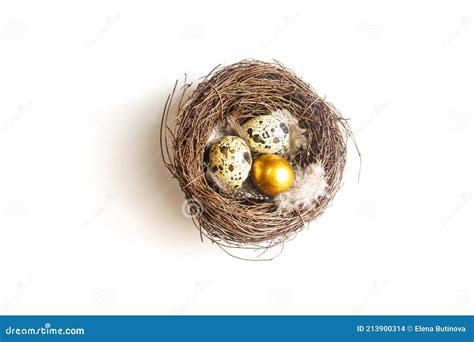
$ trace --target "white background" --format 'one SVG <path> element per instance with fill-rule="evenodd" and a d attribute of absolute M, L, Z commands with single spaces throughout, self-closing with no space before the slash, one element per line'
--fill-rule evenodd
<path fill-rule="evenodd" d="M 240 1 L 236 2 L 170 1 L 141 2 L 131 1 L 1 1 L 0 8 L 0 314 L 457 314 L 472 314 L 474 309 L 473 158 L 474 9 L 471 1 L 427 2 L 356 2 Z M 350 121 L 363 155 L 362 176 L 357 183 L 358 159 L 351 147 L 344 186 L 324 216 L 286 245 L 283 255 L 271 262 L 243 262 L 230 257 L 208 242 L 201 243 L 198 231 L 180 211 L 184 197 L 159 160 L 152 158 L 158 147 L 155 134 L 165 100 L 176 79 L 187 75 L 194 82 L 218 64 L 228 64 L 249 57 L 265 60 L 278 59 L 298 73 L 339 108 Z"/>

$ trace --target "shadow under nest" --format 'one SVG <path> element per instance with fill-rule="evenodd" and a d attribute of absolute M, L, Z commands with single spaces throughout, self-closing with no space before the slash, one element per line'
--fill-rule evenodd
<path fill-rule="evenodd" d="M 185 83 L 178 91 L 176 85 L 165 106 L 162 120 L 160 137 L 162 157 L 166 166 L 177 180 L 191 207 L 193 222 L 202 234 L 221 247 L 234 248 L 266 249 L 282 244 L 290 239 L 308 223 L 322 214 L 333 199 L 340 187 L 346 161 L 347 141 L 352 134 L 347 122 L 333 105 L 320 97 L 312 87 L 279 62 L 268 63 L 255 60 L 244 60 L 225 67 L 216 67 L 192 90 L 192 84 Z M 279 109 L 286 109 L 296 117 L 300 126 L 306 131 L 307 147 L 298 152 L 290 162 L 294 166 L 304 167 L 311 163 L 320 162 L 324 169 L 328 185 L 326 196 L 319 198 L 311 208 L 296 208 L 291 212 L 284 215 L 278 212 L 272 200 L 262 201 L 247 199 L 237 199 L 218 192 L 208 181 L 205 176 L 204 157 L 208 140 L 216 126 L 225 125 L 229 116 L 233 116 L 240 124 L 253 117 L 266 114 Z M 172 110 L 172 101 L 178 96 L 177 107 Z M 170 119 L 170 113 L 176 115 L 175 119 Z"/>

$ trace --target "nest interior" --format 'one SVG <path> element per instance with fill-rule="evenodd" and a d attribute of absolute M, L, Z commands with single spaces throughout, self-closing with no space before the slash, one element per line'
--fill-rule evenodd
<path fill-rule="evenodd" d="M 245 60 L 228 66 L 215 68 L 192 90 L 192 84 L 186 83 L 179 90 L 175 87 L 165 106 L 161 127 L 161 150 L 165 165 L 177 180 L 187 199 L 195 204 L 193 221 L 202 234 L 221 246 L 236 247 L 268 248 L 282 243 L 291 238 L 307 224 L 323 213 L 340 187 L 346 160 L 347 142 L 351 132 L 347 122 L 331 103 L 320 97 L 312 87 L 279 62 L 268 63 L 255 60 Z M 216 192 L 205 176 L 204 161 L 205 148 L 211 134 L 216 126 L 225 124 L 228 116 L 234 116 L 241 124 L 252 117 L 269 113 L 277 109 L 286 109 L 298 118 L 300 126 L 306 129 L 308 145 L 306 149 L 299 152 L 291 162 L 295 166 L 303 166 L 320 160 L 325 170 L 328 184 L 327 195 L 321 198 L 310 208 L 298 208 L 286 215 L 279 214 L 272 200 L 264 202 L 232 198 Z M 172 110 L 172 102 L 178 98 L 177 107 Z"/>

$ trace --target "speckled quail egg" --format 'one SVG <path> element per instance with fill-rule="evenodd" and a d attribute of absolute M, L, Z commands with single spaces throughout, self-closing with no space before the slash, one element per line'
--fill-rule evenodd
<path fill-rule="evenodd" d="M 216 178 L 226 186 L 235 189 L 241 188 L 249 174 L 252 162 L 250 150 L 244 140 L 236 136 L 224 136 L 212 145 L 210 152 L 210 163 L 211 171 L 215 174 Z"/>
<path fill-rule="evenodd" d="M 289 137 L 289 129 L 287 124 L 270 115 L 262 115 L 251 119 L 242 125 L 245 135 L 247 144 L 249 145 L 251 151 L 257 153 L 277 153 L 283 150 L 288 145 Z"/>

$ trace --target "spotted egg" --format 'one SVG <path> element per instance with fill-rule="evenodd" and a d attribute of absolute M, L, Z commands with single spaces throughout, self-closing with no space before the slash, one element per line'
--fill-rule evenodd
<path fill-rule="evenodd" d="M 289 137 L 289 129 L 287 124 L 270 115 L 262 115 L 253 118 L 243 124 L 242 128 L 244 130 L 246 141 L 249 146 L 251 151 L 257 153 L 277 153 L 283 150 L 288 145 Z"/>
<path fill-rule="evenodd" d="M 210 152 L 210 163 L 211 171 L 215 174 L 216 178 L 226 186 L 235 189 L 241 188 L 249 174 L 252 162 L 250 150 L 244 140 L 236 136 L 224 136 L 212 145 Z"/>

